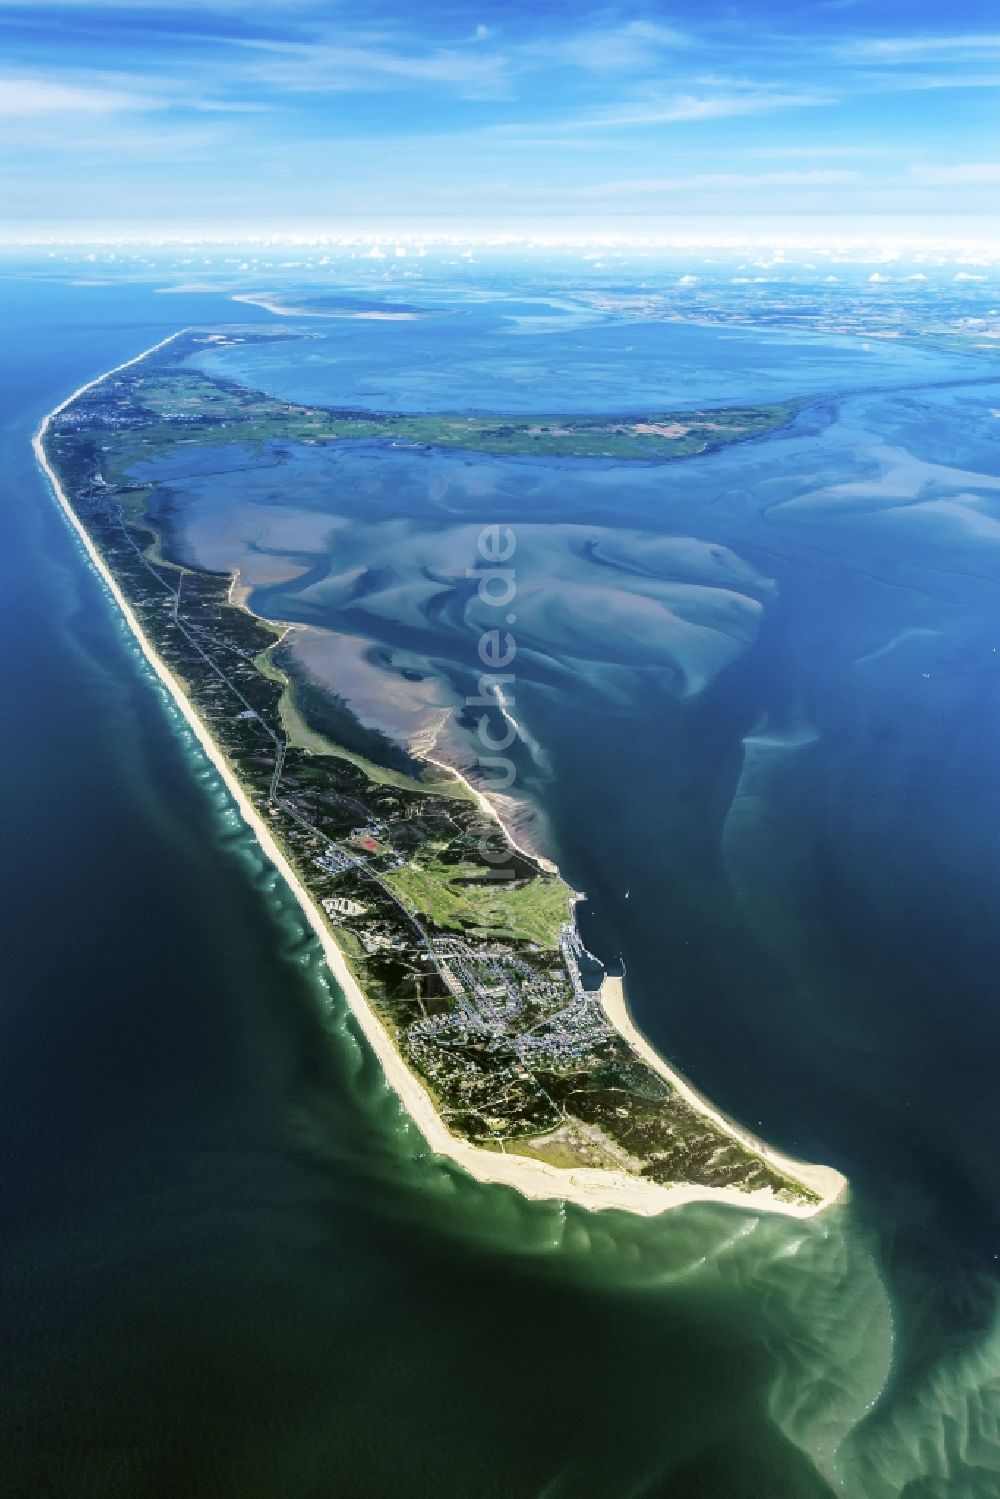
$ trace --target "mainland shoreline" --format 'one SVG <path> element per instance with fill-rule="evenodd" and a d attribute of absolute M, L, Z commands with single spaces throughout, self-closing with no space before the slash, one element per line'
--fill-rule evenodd
<path fill-rule="evenodd" d="M 718 1111 L 671 1068 L 636 1028 L 626 1005 L 622 980 L 607 977 L 600 992 L 602 1006 L 615 1029 L 696 1109 L 755 1154 L 817 1194 L 818 1203 L 800 1204 L 781 1201 L 768 1187 L 753 1191 L 680 1183 L 668 1186 L 604 1168 L 559 1168 L 528 1156 L 482 1149 L 449 1133 L 429 1093 L 407 1066 L 388 1033 L 369 1004 L 323 916 L 187 696 L 145 634 L 131 606 L 77 514 L 45 452 L 45 437 L 53 421 L 82 395 L 118 372 L 135 366 L 189 330 L 181 329 L 77 388 L 44 416 L 32 440 L 33 451 L 62 511 L 81 540 L 89 558 L 121 612 L 150 667 L 171 696 L 267 858 L 283 878 L 320 943 L 326 964 L 365 1038 L 378 1059 L 386 1079 L 433 1152 L 451 1160 L 476 1180 L 513 1187 L 528 1199 L 566 1201 L 593 1211 L 616 1210 L 647 1217 L 696 1201 L 724 1203 L 752 1212 L 765 1211 L 800 1218 L 810 1218 L 846 1195 L 847 1180 L 833 1168 L 797 1160 L 772 1150 Z M 476 789 L 469 787 L 495 820 L 497 812 Z"/>

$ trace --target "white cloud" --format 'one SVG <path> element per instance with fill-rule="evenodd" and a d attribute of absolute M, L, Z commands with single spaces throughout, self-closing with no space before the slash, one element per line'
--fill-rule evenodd
<path fill-rule="evenodd" d="M 416 84 L 444 85 L 470 97 L 495 97 L 506 92 L 509 80 L 508 58 L 496 51 L 465 47 L 441 48 L 419 52 L 378 45 L 338 45 L 247 40 L 241 44 L 262 59 L 249 70 L 249 81 L 298 93 L 362 92 Z"/>
<path fill-rule="evenodd" d="M 937 59 L 947 59 L 966 55 L 981 59 L 984 53 L 1000 53 L 1000 33 L 962 33 L 950 35 L 923 35 L 857 39 L 847 43 L 839 50 L 852 56 L 871 58 L 883 63 L 903 62 L 908 63 Z"/>
<path fill-rule="evenodd" d="M 458 43 L 427 46 L 412 36 L 375 32 L 345 34 L 342 27 L 309 40 L 242 38 L 236 44 L 246 53 L 261 59 L 249 69 L 250 80 L 296 92 L 377 90 L 416 84 L 444 85 L 469 98 L 504 97 L 517 78 L 564 68 L 596 73 L 647 73 L 661 49 L 685 46 L 688 39 L 672 28 L 650 21 L 635 21 L 622 26 L 561 31 L 542 40 L 498 46 L 494 29 L 482 23 Z"/>
<path fill-rule="evenodd" d="M 32 77 L 0 77 L 0 117 L 33 117 L 66 113 L 92 115 L 104 115 L 122 111 L 155 108 L 160 104 L 155 98 L 114 88 L 75 86 Z"/>
<path fill-rule="evenodd" d="M 580 32 L 572 36 L 547 40 L 544 44 L 532 44 L 519 50 L 528 59 L 535 57 L 544 64 L 562 63 L 594 72 L 625 71 L 647 71 L 660 49 L 684 47 L 688 38 L 673 29 L 654 22 L 634 21 L 621 27 Z"/>
<path fill-rule="evenodd" d="M 729 94 L 679 95 L 648 100 L 640 104 L 610 107 L 579 119 L 563 121 L 547 127 L 564 129 L 625 127 L 684 122 L 762 114 L 789 108 L 821 106 L 834 102 L 829 95 L 812 93 L 751 92 Z"/>
<path fill-rule="evenodd" d="M 590 191 L 651 191 L 669 192 L 699 189 L 749 190 L 779 186 L 824 186 L 855 181 L 856 173 L 846 170 L 818 170 L 763 173 L 704 173 L 681 177 L 638 180 L 606 183 Z"/>
<path fill-rule="evenodd" d="M 917 164 L 910 167 L 910 175 L 914 180 L 925 185 L 937 186 L 985 185 L 1000 184 L 1000 162 L 993 163 Z"/>
<path fill-rule="evenodd" d="M 818 170 L 763 173 L 704 173 L 685 176 L 616 180 L 557 188 L 551 186 L 530 189 L 514 188 L 509 184 L 493 184 L 491 190 L 497 197 L 517 191 L 520 197 L 543 197 L 550 201 L 582 201 L 682 193 L 693 192 L 768 190 L 774 188 L 816 188 L 854 182 L 857 174 L 846 170 Z"/>
<path fill-rule="evenodd" d="M 688 121 L 764 113 L 791 107 L 807 107 L 829 103 L 829 98 L 815 95 L 770 93 L 754 95 L 680 96 L 658 117 L 665 121 Z"/>

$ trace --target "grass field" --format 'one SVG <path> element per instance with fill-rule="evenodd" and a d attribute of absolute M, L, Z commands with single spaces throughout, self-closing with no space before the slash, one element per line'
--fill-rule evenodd
<path fill-rule="evenodd" d="M 518 940 L 535 942 L 544 949 L 558 949 L 561 926 L 569 920 L 571 891 L 559 877 L 541 875 L 510 887 L 495 881 L 470 883 L 483 878 L 482 865 L 443 863 L 428 852 L 412 863 L 382 875 L 406 907 L 443 926 L 459 930 L 473 929 Z"/>
<path fill-rule="evenodd" d="M 658 460 L 691 456 L 769 432 L 787 422 L 797 407 L 794 402 L 716 410 L 647 413 L 609 417 L 562 415 L 518 416 L 451 413 L 400 414 L 301 406 L 211 380 L 193 371 L 152 373 L 144 378 L 136 394 L 150 412 L 169 421 L 154 422 L 139 435 L 123 434 L 125 448 L 135 449 L 131 461 L 162 446 L 196 437 L 200 444 L 241 441 L 255 446 L 273 440 L 314 442 L 387 439 L 396 442 L 511 455 L 548 455 Z"/>

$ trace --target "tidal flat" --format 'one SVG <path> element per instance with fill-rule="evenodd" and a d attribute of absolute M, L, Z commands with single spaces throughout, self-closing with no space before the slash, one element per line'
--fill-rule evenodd
<path fill-rule="evenodd" d="M 631 663 L 626 631 L 562 633 L 519 660 L 517 713 L 527 732 L 517 790 L 546 813 L 545 841 L 588 900 L 579 917 L 594 952 L 624 959 L 636 1020 L 701 1088 L 763 1135 L 850 1175 L 851 1207 L 806 1225 L 701 1205 L 648 1221 L 533 1202 L 471 1180 L 423 1151 L 327 981 L 304 925 L 184 727 L 171 715 L 45 493 L 28 445 L 37 420 L 74 386 L 188 322 L 216 326 L 233 317 L 227 297 L 25 282 L 3 287 L 3 322 L 22 353 L 6 388 L 4 602 L 13 639 L 8 705 L 25 732 L 4 739 L 9 865 L 4 1125 L 15 1165 L 6 1182 L 4 1470 L 12 1493 L 120 1494 L 205 1483 L 242 1499 L 340 1482 L 376 1496 L 411 1474 L 415 1490 L 503 1496 L 737 1493 L 749 1483 L 780 1499 L 890 1499 L 917 1490 L 993 1499 L 997 1463 L 996 1068 L 998 742 L 995 356 L 802 335 L 784 367 L 785 332 L 737 331 L 738 374 L 706 349 L 692 402 L 815 398 L 787 434 L 642 475 L 592 460 L 556 465 L 363 451 L 296 495 L 271 454 L 271 488 L 241 510 L 239 480 L 176 472 L 169 535 L 178 555 L 210 555 L 193 499 L 233 516 L 231 556 L 259 569 L 254 607 L 285 620 L 306 572 L 336 577 L 336 536 L 370 522 L 370 548 L 490 519 L 533 525 L 564 588 L 633 578 L 659 601 L 679 582 L 736 594 L 735 626 L 714 609 L 712 655 L 690 649 Z M 475 633 L 455 620 L 429 625 L 405 550 L 395 549 L 398 589 L 351 613 L 372 713 L 385 683 L 384 723 L 400 740 L 461 690 Z M 405 323 L 338 322 L 337 370 L 291 371 L 278 393 L 324 389 L 360 406 L 354 374 L 408 410 L 462 404 L 426 334 L 431 317 Z M 589 309 L 519 325 L 491 379 L 551 409 L 551 370 L 567 389 L 634 340 L 620 320 L 593 350 L 544 345 L 556 325 L 579 340 L 598 320 Z M 688 389 L 674 331 L 642 331 L 658 365 L 648 409 L 679 406 Z M 325 619 L 305 586 L 302 616 L 314 670 L 348 614 L 341 591 Z M 416 341 L 365 356 L 361 342 L 405 329 Z M 523 1370 L 554 1367 L 543 1409 Z M 466 363 L 492 363 L 465 320 Z M 504 1400 L 482 1400 L 482 1369 Z"/>

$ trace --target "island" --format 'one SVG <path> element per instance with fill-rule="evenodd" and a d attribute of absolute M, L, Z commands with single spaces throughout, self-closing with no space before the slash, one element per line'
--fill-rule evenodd
<path fill-rule="evenodd" d="M 429 1146 L 483 1180 L 507 1183 L 529 1195 L 652 1214 L 699 1198 L 808 1217 L 841 1196 L 846 1183 L 836 1171 L 782 1156 L 712 1108 L 657 1053 L 631 1022 L 620 980 L 608 977 L 582 944 L 575 917 L 576 895 L 549 863 L 516 844 L 487 800 L 455 773 L 425 763 L 396 769 L 366 757 L 319 729 L 283 652 L 284 627 L 252 613 L 232 576 L 180 565 L 166 556 L 150 512 L 151 484 L 136 476 L 137 465 L 186 444 L 355 441 L 423 443 L 486 452 L 525 451 L 666 461 L 772 430 L 794 412 L 792 404 L 706 413 L 649 413 L 618 418 L 403 415 L 296 405 L 206 374 L 188 362 L 208 345 L 279 336 L 250 331 L 185 330 L 77 390 L 46 416 L 35 438 L 36 455 L 61 504 L 155 672 L 170 692 L 253 832 L 306 914 L 362 1031 Z"/>
<path fill-rule="evenodd" d="M 158 452 L 183 438 L 204 444 L 240 442 L 261 443 L 277 439 L 302 443 L 373 440 L 499 455 L 562 456 L 660 462 L 703 454 L 739 442 L 771 434 L 791 421 L 801 403 L 788 401 L 749 407 L 636 413 L 611 416 L 556 414 L 527 416 L 447 412 L 406 413 L 306 405 L 280 400 L 223 378 L 210 376 L 164 355 L 150 362 L 141 387 L 142 420 L 134 429 L 133 461 L 147 452 Z M 195 334 L 171 346 L 180 355 L 234 343 L 286 341 L 295 334 L 216 333 L 194 344 Z"/>

